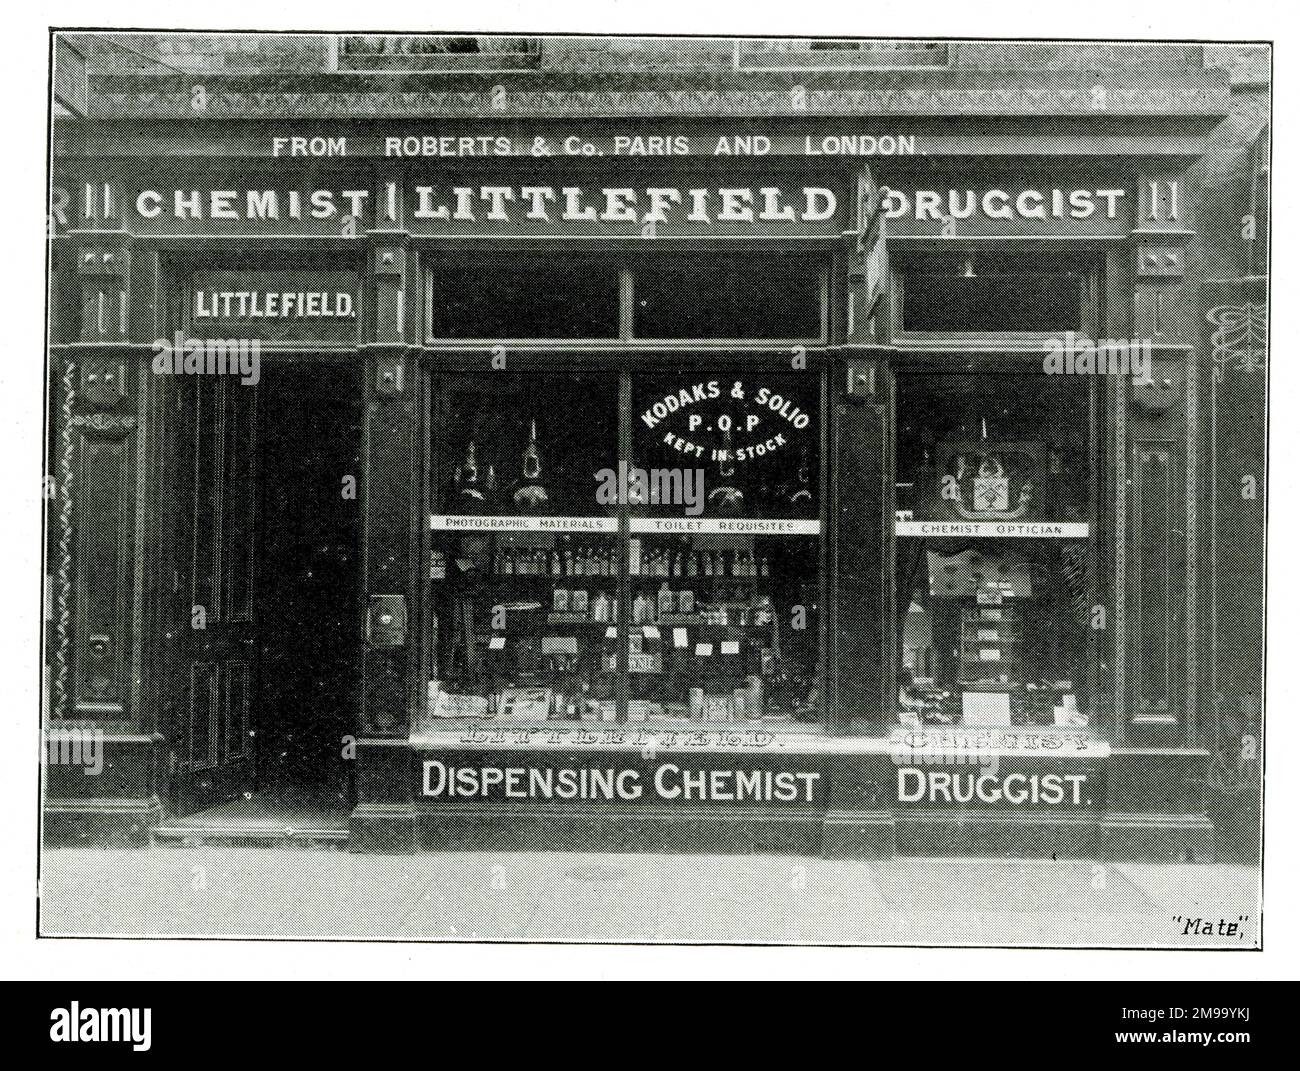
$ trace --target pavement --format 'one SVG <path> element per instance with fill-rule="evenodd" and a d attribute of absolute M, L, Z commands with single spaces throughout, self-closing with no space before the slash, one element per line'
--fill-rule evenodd
<path fill-rule="evenodd" d="M 135 849 L 47 848 L 42 857 L 40 930 L 43 936 L 225 936 L 470 941 L 744 943 L 1255 948 L 1259 931 L 1258 870 L 1247 866 L 1097 863 L 1082 861 L 908 858 L 857 862 L 797 857 L 454 852 L 391 856 L 312 848 L 154 846 Z M 1211 934 L 1187 932 L 1191 919 L 1207 920 Z M 1237 922 L 1238 934 L 1223 932 Z"/>

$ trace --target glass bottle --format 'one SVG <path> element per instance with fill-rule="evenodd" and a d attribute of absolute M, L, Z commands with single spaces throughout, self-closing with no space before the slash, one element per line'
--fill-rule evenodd
<path fill-rule="evenodd" d="M 804 512 L 810 511 L 814 505 L 814 500 L 812 492 L 812 471 L 809 450 L 806 444 L 801 450 L 800 461 L 796 474 L 795 481 L 790 493 L 789 500 L 790 506 L 797 511 Z"/>
<path fill-rule="evenodd" d="M 478 458 L 476 442 L 471 438 L 467 444 L 464 456 L 455 469 L 453 475 L 454 494 L 459 512 L 470 514 L 483 514 L 489 510 L 492 491 L 495 487 L 495 473 L 491 464 L 481 464 Z"/>
<path fill-rule="evenodd" d="M 707 501 L 717 515 L 734 516 L 740 514 L 744 507 L 744 493 L 735 481 L 734 449 L 731 431 L 729 425 L 722 433 L 722 445 L 714 451 L 716 462 L 713 489 L 708 493 Z"/>
<path fill-rule="evenodd" d="M 659 588 L 657 596 L 657 614 L 660 619 L 666 614 L 671 614 L 673 611 L 675 599 L 667 581 L 664 581 Z"/>
<path fill-rule="evenodd" d="M 536 420 L 530 420 L 530 434 L 528 442 L 521 456 L 520 475 L 512 498 L 516 508 L 523 512 L 533 513 L 541 511 L 548 505 L 549 499 L 547 491 L 542 481 L 542 459 L 538 444 Z"/>

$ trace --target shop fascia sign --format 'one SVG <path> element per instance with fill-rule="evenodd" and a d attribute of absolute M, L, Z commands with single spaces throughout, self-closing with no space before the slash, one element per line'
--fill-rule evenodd
<path fill-rule="evenodd" d="M 520 751 L 504 752 L 444 751 L 419 763 L 419 799 L 430 805 L 453 805 L 471 802 L 523 802 L 548 804 L 663 805 L 725 804 L 732 806 L 783 807 L 817 806 L 825 801 L 825 778 L 815 759 L 802 763 L 792 760 L 740 760 L 727 756 L 675 756 L 649 757 L 632 753 L 582 754 Z"/>
<path fill-rule="evenodd" d="M 1117 182 L 1091 181 L 1065 184 L 1008 182 L 992 185 L 951 185 L 927 187 L 900 184 L 879 186 L 880 209 L 889 237 L 969 237 L 1014 235 L 1121 236 L 1130 234 L 1135 213 L 1131 191 Z"/>
<path fill-rule="evenodd" d="M 404 228 L 415 234 L 471 236 L 524 235 L 679 237 L 742 236 L 839 236 L 844 226 L 844 196 L 836 184 L 758 176 L 732 182 L 711 180 L 707 183 L 680 176 L 640 178 L 637 183 L 517 178 L 502 180 L 434 176 L 382 182 L 372 189 L 363 180 L 306 188 L 278 185 L 213 186 L 189 182 L 140 186 L 129 196 L 131 229 L 137 233 L 226 234 L 292 234 L 360 237 L 372 228 Z"/>
<path fill-rule="evenodd" d="M 898 729 L 881 745 L 893 761 L 893 802 L 900 809 L 999 811 L 1047 810 L 1052 811 L 1099 811 L 1105 807 L 1107 788 L 1106 765 L 1111 753 L 1108 743 L 1086 732 L 1067 732 L 1038 728 L 953 728 Z"/>
<path fill-rule="evenodd" d="M 139 183 L 126 191 L 128 229 L 138 234 L 363 236 L 369 229 L 404 229 L 413 234 L 437 236 L 692 237 L 742 236 L 835 237 L 853 227 L 851 193 L 841 176 L 751 172 L 731 177 L 674 172 L 592 179 L 548 173 L 474 176 L 434 171 L 373 179 L 353 174 L 308 187 L 273 179 L 215 184 L 209 179 Z M 879 213 L 889 237 L 1124 236 L 1131 233 L 1136 211 L 1133 190 L 1108 179 L 1016 181 L 922 185 L 902 179 L 879 186 Z M 97 183 L 85 187 L 98 200 Z"/>
<path fill-rule="evenodd" d="M 940 766 L 899 766 L 896 772 L 895 801 L 900 808 L 999 810 L 1043 809 L 1048 810 L 1099 810 L 1104 806 L 1105 778 L 1099 766 L 1084 764 L 1068 765 L 1059 760 L 1051 764 L 1045 761 L 1005 763 L 996 768 Z"/>
<path fill-rule="evenodd" d="M 234 269 L 198 271 L 190 278 L 186 298 L 187 330 L 196 337 L 210 338 L 217 334 L 256 338 L 266 342 L 323 341 L 346 343 L 354 341 L 358 335 L 360 278 L 356 271 L 347 269 L 291 270 Z"/>
<path fill-rule="evenodd" d="M 369 157 L 395 159 L 420 159 L 609 157 L 646 158 L 702 156 L 736 158 L 777 156 L 860 157 L 925 155 L 943 141 L 902 131 L 839 131 L 814 135 L 774 132 L 701 132 L 624 130 L 587 133 L 520 131 L 509 132 L 476 126 L 475 131 L 415 130 L 364 136 L 328 133 L 271 136 L 268 141 L 245 148 L 275 158 L 324 158 Z"/>

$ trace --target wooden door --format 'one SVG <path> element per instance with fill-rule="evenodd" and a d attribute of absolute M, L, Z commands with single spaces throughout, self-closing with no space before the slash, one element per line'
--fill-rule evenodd
<path fill-rule="evenodd" d="M 202 375 L 185 378 L 179 385 L 179 424 L 178 507 L 181 517 L 176 577 L 180 674 L 175 749 L 174 805 L 179 815 L 205 810 L 255 790 L 256 756 L 252 703 L 256 669 L 254 599 L 257 508 L 257 388 L 231 376 Z"/>

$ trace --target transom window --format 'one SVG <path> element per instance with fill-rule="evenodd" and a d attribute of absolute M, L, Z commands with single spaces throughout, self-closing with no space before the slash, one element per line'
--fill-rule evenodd
<path fill-rule="evenodd" d="M 901 251 L 893 255 L 895 322 L 901 334 L 985 335 L 1065 332 L 1090 333 L 1096 322 L 1097 291 L 1096 276 L 1091 258 L 1036 251 L 959 252 Z"/>
<path fill-rule="evenodd" d="M 608 259 L 571 255 L 529 254 L 495 258 L 447 256 L 436 259 L 428 268 L 426 288 L 426 318 L 429 340 L 525 339 L 650 341 L 769 340 L 822 341 L 826 336 L 826 267 L 823 257 L 769 251 L 759 256 L 703 254 L 640 258 L 625 265 Z"/>

